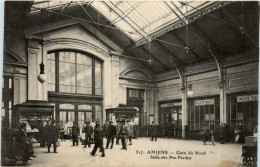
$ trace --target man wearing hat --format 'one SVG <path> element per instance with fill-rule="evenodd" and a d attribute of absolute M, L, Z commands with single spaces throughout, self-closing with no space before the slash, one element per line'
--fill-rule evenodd
<path fill-rule="evenodd" d="M 48 151 L 49 154 L 51 145 L 52 143 L 54 148 L 54 153 L 57 153 L 56 148 L 57 147 L 56 144 L 58 140 L 59 135 L 59 131 L 57 125 L 56 127 L 56 123 L 55 120 L 53 120 L 51 125 L 48 127 L 47 131 L 49 135 L 47 139 Z"/>
<path fill-rule="evenodd" d="M 75 146 L 75 142 L 77 147 L 78 145 L 78 137 L 80 133 L 80 129 L 78 125 L 74 122 L 73 121 L 72 134 L 73 145 L 71 146 Z"/>
<path fill-rule="evenodd" d="M 106 149 L 108 149 L 110 141 L 112 142 L 110 149 L 114 148 L 113 147 L 114 141 L 114 137 L 116 134 L 116 127 L 114 126 L 112 121 L 109 121 L 108 132 L 108 139 L 107 140 Z"/>
<path fill-rule="evenodd" d="M 95 145 L 93 150 L 90 154 L 94 156 L 98 148 L 100 148 L 100 152 L 102 152 L 102 153 L 101 157 L 105 157 L 105 154 L 104 150 L 105 152 L 103 145 L 103 138 L 104 134 L 103 133 L 103 129 L 99 122 L 96 122 L 96 126 L 94 132 L 94 137 Z"/>
<path fill-rule="evenodd" d="M 125 120 L 120 121 L 122 122 L 120 130 L 120 133 L 122 145 L 122 149 L 128 150 L 127 149 L 126 142 L 126 138 L 128 134 L 127 126 L 125 124 Z"/>
<path fill-rule="evenodd" d="M 84 128 L 85 136 L 85 140 L 84 145 L 85 145 L 84 147 L 85 149 L 87 144 L 89 148 L 90 147 L 90 143 L 91 137 L 93 133 L 93 127 L 91 126 L 89 120 L 88 122 L 87 120 L 86 125 Z"/>

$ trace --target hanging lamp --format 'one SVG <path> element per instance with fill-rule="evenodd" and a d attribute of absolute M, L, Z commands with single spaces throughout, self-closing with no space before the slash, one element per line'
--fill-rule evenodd
<path fill-rule="evenodd" d="M 188 93 L 187 91 L 188 96 L 193 96 L 192 86 L 191 81 L 191 75 L 190 76 L 190 81 L 188 85 Z M 191 73 L 191 69 L 188 71 Z"/>
<path fill-rule="evenodd" d="M 44 71 L 45 67 L 45 66 L 43 62 L 43 56 L 44 52 L 42 51 L 44 51 L 43 46 L 44 48 L 43 41 L 43 32 L 42 28 L 43 24 L 43 8 L 41 11 L 41 42 L 40 40 L 41 46 L 41 55 L 42 61 L 40 65 L 40 74 L 38 76 L 38 80 L 42 83 L 43 83 L 47 80 L 47 76 L 46 76 Z"/>

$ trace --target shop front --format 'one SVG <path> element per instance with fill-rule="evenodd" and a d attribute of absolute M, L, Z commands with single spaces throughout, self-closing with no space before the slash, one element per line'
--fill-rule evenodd
<path fill-rule="evenodd" d="M 139 122 L 139 111 L 138 113 L 137 108 L 129 106 L 119 105 L 119 107 L 106 109 L 106 120 L 109 121 L 113 121 L 114 123 L 123 121 L 124 120 L 129 120 L 131 122 L 138 124 Z"/>
<path fill-rule="evenodd" d="M 189 123 L 188 121 L 189 128 L 187 136 L 190 139 L 201 139 L 202 137 L 201 133 L 201 129 L 204 125 L 209 126 L 210 130 L 214 131 L 215 137 L 217 138 L 218 131 L 220 124 L 220 107 L 219 97 L 209 97 L 205 98 L 200 98 L 192 99 L 188 100 L 188 117 Z"/>
<path fill-rule="evenodd" d="M 163 135 L 170 137 L 181 138 L 182 134 L 182 104 L 180 101 L 176 101 L 174 102 L 164 102 L 160 103 L 159 114 L 159 124 L 162 131 L 163 129 Z"/>
<path fill-rule="evenodd" d="M 230 116 L 229 114 L 230 120 L 229 118 L 230 131 L 231 137 L 234 137 L 234 129 L 240 125 L 242 127 L 243 135 L 248 136 L 252 136 L 253 134 L 253 130 L 258 124 L 258 97 L 257 93 L 253 94 L 234 94 L 229 96 L 229 106 Z"/>

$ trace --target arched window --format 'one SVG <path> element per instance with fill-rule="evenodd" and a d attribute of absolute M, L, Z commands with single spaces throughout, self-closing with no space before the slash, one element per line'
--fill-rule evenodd
<path fill-rule="evenodd" d="M 56 51 L 48 54 L 47 57 L 48 64 L 47 69 L 47 75 L 48 91 L 55 92 L 72 93 L 77 94 L 100 95 L 102 95 L 102 66 L 100 60 L 96 59 L 89 55 L 83 53 L 72 51 Z"/>

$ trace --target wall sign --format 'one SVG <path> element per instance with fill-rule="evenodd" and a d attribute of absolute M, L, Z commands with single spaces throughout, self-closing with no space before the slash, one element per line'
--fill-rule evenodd
<path fill-rule="evenodd" d="M 178 106 L 182 106 L 182 102 L 173 102 L 175 103 L 171 103 L 161 104 L 162 109 L 164 107 L 171 107 Z"/>
<path fill-rule="evenodd" d="M 195 100 L 195 106 L 208 105 L 214 105 L 215 104 L 215 100 L 213 99 L 208 99 L 204 100 Z"/>
<path fill-rule="evenodd" d="M 254 101 L 258 101 L 258 95 L 247 95 L 245 96 L 237 96 L 237 102 L 241 102 Z"/>

